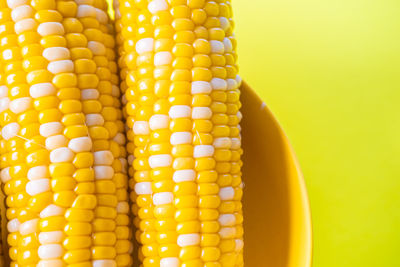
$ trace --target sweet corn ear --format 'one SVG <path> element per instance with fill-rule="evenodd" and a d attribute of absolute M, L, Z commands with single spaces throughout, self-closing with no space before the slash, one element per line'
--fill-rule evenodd
<path fill-rule="evenodd" d="M 124 129 L 122 115 L 112 22 L 108 19 L 106 0 L 85 1 L 59 0 L 2 0 L 0 4 L 0 36 L 1 68 L 0 103 L 1 155 L 0 163 L 3 188 L 6 197 L 9 256 L 11 260 L 10 266 L 31 266 L 48 267 L 71 266 L 131 266 L 132 260 L 130 255 L 132 250 L 129 214 L 127 168 Z"/>
<path fill-rule="evenodd" d="M 113 2 L 116 13 L 116 23 L 121 83 L 120 87 L 123 93 L 124 112 L 129 130 L 127 147 L 130 178 L 132 210 L 135 215 L 136 238 L 139 245 L 139 258 L 145 266 L 175 267 L 180 266 L 243 266 L 243 248 L 241 159 L 240 114 L 239 88 L 241 83 L 236 62 L 236 42 L 233 32 L 232 9 L 229 1 L 223 0 L 210 1 L 206 0 L 119 0 Z"/>

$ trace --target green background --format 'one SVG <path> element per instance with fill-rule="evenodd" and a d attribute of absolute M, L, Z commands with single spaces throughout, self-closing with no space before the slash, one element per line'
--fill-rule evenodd
<path fill-rule="evenodd" d="M 400 1 L 393 0 L 233 0 L 241 70 L 241 75 L 260 95 L 277 116 L 287 133 L 297 153 L 306 181 L 311 202 L 314 232 L 314 267 L 400 267 L 400 112 Z"/>

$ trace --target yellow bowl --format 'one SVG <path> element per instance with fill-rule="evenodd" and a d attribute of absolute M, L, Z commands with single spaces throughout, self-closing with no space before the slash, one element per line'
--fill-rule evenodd
<path fill-rule="evenodd" d="M 245 265 L 253 267 L 310 267 L 312 255 L 312 237 L 310 209 L 305 184 L 295 155 L 286 135 L 272 113 L 265 104 L 245 83 L 242 87 L 242 106 L 243 119 L 241 124 L 244 154 L 243 177 L 245 185 L 244 192 Z"/>

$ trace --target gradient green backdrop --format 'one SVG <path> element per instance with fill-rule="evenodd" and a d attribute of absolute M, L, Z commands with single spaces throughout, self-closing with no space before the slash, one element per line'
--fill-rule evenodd
<path fill-rule="evenodd" d="M 285 129 L 296 151 L 306 179 L 312 207 L 314 232 L 314 267 L 400 267 L 400 67 L 400 1 L 393 0 L 233 0 L 240 59 L 241 75 L 262 97 L 277 116 Z"/>

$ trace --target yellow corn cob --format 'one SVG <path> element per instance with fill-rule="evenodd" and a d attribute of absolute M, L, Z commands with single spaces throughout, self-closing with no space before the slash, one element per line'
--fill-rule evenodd
<path fill-rule="evenodd" d="M 119 45 L 121 77 L 121 89 L 124 93 L 126 118 L 129 131 L 127 135 L 131 180 L 130 185 L 135 191 L 131 196 L 133 203 L 132 210 L 136 217 L 134 222 L 137 229 L 136 238 L 140 244 L 139 257 L 144 266 L 243 266 L 243 236 L 241 199 L 242 195 L 240 134 L 239 89 L 241 81 L 237 74 L 236 57 L 231 5 L 229 1 L 223 0 L 210 1 L 202 0 L 120 0 L 114 2 L 116 13 L 117 40 Z"/>
<path fill-rule="evenodd" d="M 1 176 L 6 197 L 11 266 L 37 266 L 41 267 L 76 266 L 128 266 L 132 263 L 129 254 L 132 249 L 129 241 L 126 174 L 123 144 L 123 127 L 119 107 L 116 68 L 113 38 L 105 0 L 79 0 L 73 1 L 51 0 L 2 0 L 0 21 L 1 57 L 2 62 L 1 107 Z"/>
<path fill-rule="evenodd" d="M 0 267 L 5 267 L 6 265 L 6 255 L 4 254 L 7 250 L 6 241 L 5 243 L 6 237 L 5 239 L 7 233 L 6 228 L 6 223 L 4 204 L 4 196 L 1 191 L 0 194 Z M 6 99 L 8 91 L 6 87 L 2 86 L 4 83 L 4 75 L 3 70 L 0 66 L 0 113 L 1 115 L 3 101 Z M 1 170 L 3 165 L 2 162 L 1 157 L 6 150 L 5 143 L 3 139 L 1 133 L 0 135 L 0 168 Z M 0 134 L 2 130 L 2 125 L 0 122 Z M 3 25 L 2 24 L 1 20 L 4 18 L 0 18 L 0 25 Z M 1 12 L 0 10 L 0 14 L 2 14 Z"/>

